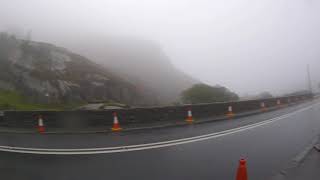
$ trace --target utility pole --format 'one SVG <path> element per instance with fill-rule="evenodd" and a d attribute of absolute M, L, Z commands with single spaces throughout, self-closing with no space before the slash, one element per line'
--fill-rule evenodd
<path fill-rule="evenodd" d="M 308 63 L 307 68 L 308 82 L 309 90 L 312 94 L 312 86 L 311 77 L 309 64 Z"/>

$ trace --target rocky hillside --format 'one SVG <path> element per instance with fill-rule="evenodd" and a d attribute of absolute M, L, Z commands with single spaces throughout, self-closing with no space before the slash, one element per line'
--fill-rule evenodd
<path fill-rule="evenodd" d="M 29 101 L 42 102 L 59 103 L 81 101 L 113 101 L 131 105 L 151 105 L 158 104 L 154 94 L 141 90 L 131 82 L 123 79 L 102 67 L 82 56 L 71 52 L 65 49 L 50 44 L 30 41 L 20 40 L 1 32 L 0 37 L 0 89 L 20 91 L 31 100 Z"/>
<path fill-rule="evenodd" d="M 74 51 L 83 54 L 96 62 L 103 65 L 114 73 L 127 80 L 136 84 L 140 90 L 148 92 L 154 92 L 161 103 L 166 104 L 176 101 L 179 97 L 181 92 L 186 89 L 191 87 L 194 84 L 199 82 L 176 68 L 171 64 L 170 60 L 159 45 L 152 41 L 131 38 L 111 37 L 82 36 L 73 39 L 69 37 L 64 40 L 63 44 Z"/>

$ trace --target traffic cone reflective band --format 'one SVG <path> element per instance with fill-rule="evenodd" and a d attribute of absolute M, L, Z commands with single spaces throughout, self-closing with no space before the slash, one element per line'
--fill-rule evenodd
<path fill-rule="evenodd" d="M 121 131 L 122 129 L 119 124 L 118 117 L 117 118 L 117 114 L 115 111 L 113 114 L 113 126 L 111 130 L 114 131 Z"/>
<path fill-rule="evenodd" d="M 187 117 L 186 121 L 190 123 L 194 122 L 193 121 L 192 112 L 190 108 L 189 108 L 187 113 Z"/>
<path fill-rule="evenodd" d="M 241 159 L 239 162 L 239 164 L 237 172 L 236 180 L 248 180 L 247 172 L 246 161 L 247 160 Z"/>
<path fill-rule="evenodd" d="M 264 102 L 262 102 L 260 106 L 261 106 L 261 110 L 263 111 L 267 111 L 267 107 L 266 107 Z"/>
<path fill-rule="evenodd" d="M 228 106 L 228 111 L 226 115 L 230 118 L 232 118 L 234 115 L 233 111 L 233 107 L 232 106 Z"/>
<path fill-rule="evenodd" d="M 40 133 L 44 133 L 45 131 L 45 129 L 43 121 L 43 118 L 40 114 L 38 117 L 38 132 Z"/>

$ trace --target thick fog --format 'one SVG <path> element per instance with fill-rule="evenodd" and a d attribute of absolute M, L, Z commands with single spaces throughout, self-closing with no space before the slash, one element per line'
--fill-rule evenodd
<path fill-rule="evenodd" d="M 49 42 L 62 46 L 67 46 L 66 40 L 70 37 L 74 38 L 91 35 L 96 37 L 103 36 L 131 36 L 158 42 L 163 48 L 172 62 L 176 67 L 199 80 L 212 85 L 221 84 L 242 95 L 249 94 L 255 94 L 262 91 L 269 91 L 275 94 L 284 93 L 307 88 L 307 79 L 306 66 L 310 65 L 313 87 L 317 91 L 320 80 L 320 2 L 315 0 L 177 0 L 54 0 L 30 0 L 26 1 L 16 0 L 2 0 L 0 4 L 0 30 L 13 31 L 18 34 L 30 31 L 32 36 L 32 40 Z"/>

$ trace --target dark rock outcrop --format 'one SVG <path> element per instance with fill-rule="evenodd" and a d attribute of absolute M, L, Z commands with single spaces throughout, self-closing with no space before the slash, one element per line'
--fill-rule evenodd
<path fill-rule="evenodd" d="M 80 55 L 71 52 L 65 49 L 50 44 L 23 40 L 18 39 L 5 33 L 0 33 L 0 89 L 13 89 L 19 91 L 28 97 L 29 101 L 40 102 L 48 102 L 46 101 L 61 103 L 65 102 L 86 101 L 112 101 L 119 102 L 131 105 L 153 105 L 157 104 L 157 100 L 152 92 L 143 92 L 131 82 L 123 79 L 99 65 Z"/>

